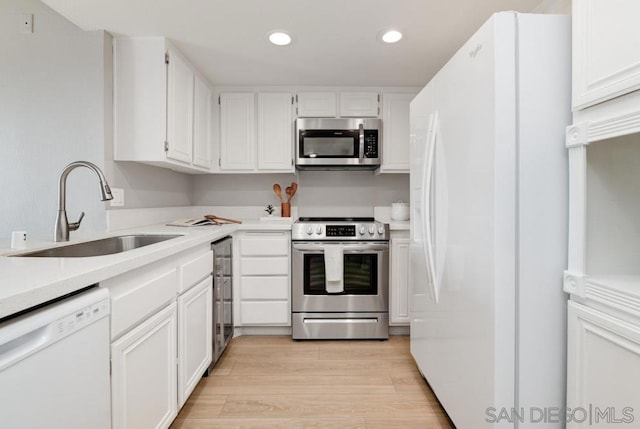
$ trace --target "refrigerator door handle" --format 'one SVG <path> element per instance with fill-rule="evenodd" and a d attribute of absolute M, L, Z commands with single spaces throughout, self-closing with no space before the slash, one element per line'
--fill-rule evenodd
<path fill-rule="evenodd" d="M 435 303 L 439 303 L 439 289 L 437 285 L 437 277 L 435 271 L 435 263 L 432 224 L 433 194 L 432 190 L 433 176 L 433 170 L 435 159 L 435 155 L 436 135 L 438 127 L 438 111 L 435 111 L 432 116 L 429 131 L 428 148 L 427 146 L 428 153 L 426 158 L 427 164 L 425 171 L 425 177 L 423 181 L 425 192 L 425 196 L 423 199 L 423 213 L 425 220 L 425 224 L 423 228 L 423 240 L 428 268 L 429 283 Z"/>

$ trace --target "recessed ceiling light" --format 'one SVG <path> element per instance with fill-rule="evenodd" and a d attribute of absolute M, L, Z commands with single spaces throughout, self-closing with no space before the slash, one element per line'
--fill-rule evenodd
<path fill-rule="evenodd" d="M 280 46 L 284 46 L 290 44 L 292 40 L 290 35 L 283 31 L 273 31 L 268 36 L 269 40 L 272 44 Z"/>
<path fill-rule="evenodd" d="M 394 30 L 390 30 L 383 33 L 381 37 L 382 41 L 386 43 L 395 43 L 402 39 L 402 35 L 403 34 L 398 31 Z"/>

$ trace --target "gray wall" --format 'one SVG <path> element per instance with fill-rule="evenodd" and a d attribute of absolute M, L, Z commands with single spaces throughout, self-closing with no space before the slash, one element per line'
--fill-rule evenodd
<path fill-rule="evenodd" d="M 570 15 L 572 10 L 571 5 L 571 0 L 542 0 L 540 4 L 531 12 L 536 13 L 562 14 Z"/>
<path fill-rule="evenodd" d="M 111 36 L 101 31 L 83 31 L 37 0 L 0 0 L 0 142 L 4 154 L 0 159 L 0 240 L 7 239 L 11 230 L 27 230 L 31 236 L 50 238 L 52 234 L 57 206 L 57 180 L 64 165 L 76 160 L 88 160 L 103 168 L 112 186 L 125 188 L 127 208 L 190 205 L 190 176 L 154 167 L 112 162 L 112 79 Z M 96 179 L 87 169 L 78 169 L 69 176 L 67 207 L 70 219 L 74 221 L 80 211 L 87 212 L 82 227 L 74 236 L 106 230 L 105 211 L 109 206 L 99 201 Z M 18 30 L 21 13 L 34 13 L 34 34 L 23 34 Z"/>
<path fill-rule="evenodd" d="M 23 229 L 36 236 L 51 236 L 57 208 L 57 177 L 67 163 L 81 159 L 91 161 L 103 168 L 104 164 L 103 144 L 104 140 L 103 44 L 104 32 L 84 32 L 36 0 L 0 0 L 0 103 L 0 145 L 4 153 L 0 160 L 0 239 L 8 238 L 12 230 Z M 68 186 L 69 195 L 68 204 L 70 217 L 75 218 L 81 210 L 86 212 L 83 229 L 99 229 L 105 226 L 104 204 L 99 201 L 97 181 L 87 169 L 74 171 L 69 177 Z M 34 13 L 34 34 L 20 34 L 19 29 L 20 13 Z"/>

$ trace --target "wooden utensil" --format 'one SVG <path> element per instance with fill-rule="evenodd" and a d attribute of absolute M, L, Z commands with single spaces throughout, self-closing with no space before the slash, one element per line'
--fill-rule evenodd
<path fill-rule="evenodd" d="M 292 199 L 296 192 L 297 192 L 298 186 L 296 182 L 292 182 L 291 187 L 292 191 L 290 199 Z"/>
<path fill-rule="evenodd" d="M 217 224 L 227 223 L 231 223 L 242 224 L 242 221 L 237 220 L 233 219 L 220 217 L 215 215 L 205 215 L 204 217 L 209 220 Z"/>
<path fill-rule="evenodd" d="M 287 203 L 289 203 L 290 202 L 293 195 L 292 187 L 287 187 L 285 190 L 285 192 L 287 196 Z"/>
<path fill-rule="evenodd" d="M 276 194 L 279 198 L 282 204 L 283 202 L 284 204 L 284 200 L 282 196 L 282 192 L 281 188 L 279 184 L 274 184 L 273 187 L 273 189 Z"/>

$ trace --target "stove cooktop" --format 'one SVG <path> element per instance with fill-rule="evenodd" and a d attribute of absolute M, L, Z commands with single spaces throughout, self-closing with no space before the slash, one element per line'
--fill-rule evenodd
<path fill-rule="evenodd" d="M 300 217 L 296 222 L 375 222 L 375 219 L 372 217 Z"/>

